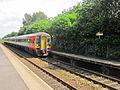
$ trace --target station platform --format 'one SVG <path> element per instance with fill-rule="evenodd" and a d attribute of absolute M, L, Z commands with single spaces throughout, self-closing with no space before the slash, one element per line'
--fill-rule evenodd
<path fill-rule="evenodd" d="M 50 85 L 48 85 L 41 79 L 35 76 L 30 70 L 26 69 L 26 67 L 20 63 L 19 62 L 21 61 L 17 60 L 19 58 L 15 58 L 13 54 L 13 56 L 11 55 L 9 50 L 1 44 L 0 45 L 0 90 L 54 90 L 50 87 L 48 86 Z"/>
<path fill-rule="evenodd" d="M 10 62 L 5 54 L 1 48 L 0 46 L 0 90 L 28 90 L 27 86 L 25 84 L 22 79 L 21 79 L 19 75 L 14 68 Z"/>
<path fill-rule="evenodd" d="M 88 57 L 85 56 L 72 54 L 63 52 L 55 51 L 51 51 L 51 53 L 61 56 L 63 56 L 76 60 L 85 61 L 83 62 L 88 62 L 100 65 L 109 66 L 107 67 L 111 67 L 114 68 L 112 67 L 119 69 L 120 69 L 120 60 L 118 61 L 110 60 L 100 59 L 96 58 Z"/>

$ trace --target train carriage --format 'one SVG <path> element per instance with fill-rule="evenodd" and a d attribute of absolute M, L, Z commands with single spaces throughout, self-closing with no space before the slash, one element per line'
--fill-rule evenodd
<path fill-rule="evenodd" d="M 44 32 L 38 32 L 40 33 L 36 33 L 24 35 L 11 37 L 5 38 L 5 43 L 9 44 L 18 48 L 21 48 L 30 53 L 38 56 L 47 56 L 51 48 L 51 38 L 49 34 Z"/>

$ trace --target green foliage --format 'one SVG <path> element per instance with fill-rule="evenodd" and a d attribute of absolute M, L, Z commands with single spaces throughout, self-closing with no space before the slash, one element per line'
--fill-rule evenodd
<path fill-rule="evenodd" d="M 17 32 L 10 32 L 12 33 L 5 35 L 7 36 L 2 37 L 5 38 L 15 36 L 17 36 Z"/>
<path fill-rule="evenodd" d="M 29 25 L 37 21 L 47 19 L 47 17 L 44 13 L 39 11 L 40 12 L 36 12 L 31 15 L 26 13 L 24 16 L 23 23 L 23 25 Z"/>
<path fill-rule="evenodd" d="M 66 34 L 63 32 L 70 32 L 70 29 L 71 31 L 73 26 L 75 19 L 76 21 L 76 13 L 73 13 L 69 14 L 64 14 L 60 15 L 57 17 L 55 17 L 52 21 L 52 25 L 50 29 L 51 29 L 50 33 L 51 31 L 53 35 L 54 33 L 55 37 L 57 34 L 56 33 L 60 34 L 58 35 Z"/>
<path fill-rule="evenodd" d="M 35 22 L 41 20 L 47 19 L 47 15 L 44 14 L 44 12 L 39 12 L 41 11 L 33 13 L 32 18 L 32 22 Z"/>
<path fill-rule="evenodd" d="M 118 51 L 114 52 L 110 55 L 110 58 L 115 59 L 119 59 L 120 55 L 120 52 Z"/>
<path fill-rule="evenodd" d="M 73 19 L 73 20 L 72 24 L 71 21 L 69 18 L 71 18 L 72 17 L 67 17 L 69 20 L 65 19 L 65 18 L 60 19 L 61 17 L 62 16 L 56 17 L 56 19 L 52 21 L 54 22 L 52 26 L 52 34 L 55 35 L 53 43 L 54 48 L 57 50 L 74 53 L 79 54 L 96 56 L 101 57 L 109 58 L 118 57 L 120 58 L 120 56 L 118 52 L 120 52 L 119 49 L 116 49 L 116 45 L 118 45 L 119 48 L 120 46 L 119 47 L 120 39 L 120 10 L 119 12 L 120 5 L 120 1 L 116 0 L 84 0 L 83 4 L 78 4 L 78 5 L 73 7 L 73 9 L 67 12 L 65 11 L 63 12 L 63 16 L 71 13 L 75 13 L 77 17 L 76 18 L 78 19 Z M 97 32 L 103 32 L 104 35 L 103 35 L 100 40 L 96 35 Z M 113 51 L 116 53 L 111 52 L 109 51 Z M 115 48 L 113 48 L 114 46 Z"/>
<path fill-rule="evenodd" d="M 76 13 L 72 12 L 74 13 L 72 13 L 68 14 L 70 13 L 60 15 L 56 17 L 52 20 L 52 26 L 51 26 L 49 31 L 48 31 L 52 36 L 53 34 L 53 43 L 52 43 L 54 47 L 54 49 L 57 48 L 55 49 L 60 49 L 67 50 L 68 49 L 66 44 L 70 42 L 68 40 L 70 39 L 68 38 L 71 34 L 72 36 L 73 29 L 72 28 L 76 19 Z"/>
<path fill-rule="evenodd" d="M 24 35 L 27 34 L 27 27 L 29 26 L 24 26 L 19 28 L 21 29 L 18 31 L 18 36 L 20 35 Z"/>
<path fill-rule="evenodd" d="M 36 22 L 32 24 L 27 27 L 27 33 L 26 31 L 27 34 L 31 33 L 42 32 L 46 32 L 49 27 L 50 29 L 51 25 L 50 20 L 48 19 L 44 20 L 41 20 Z"/>
<path fill-rule="evenodd" d="M 25 13 L 23 20 L 23 25 L 30 25 L 32 22 L 32 16 L 29 14 Z"/>

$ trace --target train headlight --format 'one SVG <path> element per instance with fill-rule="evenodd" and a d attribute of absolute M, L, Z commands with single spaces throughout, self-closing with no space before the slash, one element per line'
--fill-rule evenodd
<path fill-rule="evenodd" d="M 36 44 L 36 46 L 39 46 L 39 44 Z"/>

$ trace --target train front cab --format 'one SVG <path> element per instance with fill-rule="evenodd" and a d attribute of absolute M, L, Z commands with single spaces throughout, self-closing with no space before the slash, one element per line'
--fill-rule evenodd
<path fill-rule="evenodd" d="M 37 55 L 40 56 L 47 56 L 48 55 L 51 48 L 51 39 L 49 34 L 40 34 L 36 36 L 36 46 L 35 47 L 37 51 Z"/>

